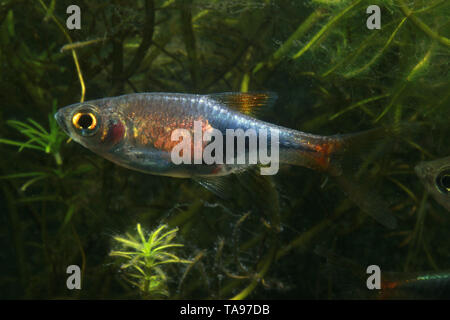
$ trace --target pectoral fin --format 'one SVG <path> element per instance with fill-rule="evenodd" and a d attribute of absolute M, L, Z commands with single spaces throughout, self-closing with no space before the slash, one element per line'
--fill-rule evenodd
<path fill-rule="evenodd" d="M 225 176 L 221 176 L 208 178 L 206 177 L 195 177 L 192 179 L 201 185 L 221 198 L 226 200 L 231 198 L 233 187 L 232 181 L 233 177 L 230 175 Z"/>

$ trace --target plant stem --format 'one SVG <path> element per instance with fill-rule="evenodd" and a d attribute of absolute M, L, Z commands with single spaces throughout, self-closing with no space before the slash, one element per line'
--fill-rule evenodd
<path fill-rule="evenodd" d="M 333 25 L 337 22 L 349 11 L 358 5 L 361 1 L 362 0 L 356 0 L 356 1 L 351 4 L 351 5 L 340 12 L 335 16 L 324 26 L 320 29 L 318 33 L 316 33 L 312 39 L 299 51 L 294 55 L 293 54 L 292 59 L 297 59 L 301 56 L 313 46 L 326 32 L 330 30 Z"/>
<path fill-rule="evenodd" d="M 398 0 L 401 9 L 405 15 L 406 17 L 410 18 L 413 23 L 421 30 L 426 34 L 433 39 L 437 41 L 445 46 L 450 47 L 450 39 L 440 35 L 432 30 L 431 28 L 414 15 L 413 11 L 410 10 L 406 5 L 403 0 Z"/>

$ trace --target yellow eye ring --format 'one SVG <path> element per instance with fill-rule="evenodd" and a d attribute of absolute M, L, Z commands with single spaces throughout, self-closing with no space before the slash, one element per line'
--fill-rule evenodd
<path fill-rule="evenodd" d="M 79 112 L 72 117 L 72 123 L 76 129 L 92 130 L 96 128 L 97 124 L 97 120 L 95 115 L 93 113 Z"/>

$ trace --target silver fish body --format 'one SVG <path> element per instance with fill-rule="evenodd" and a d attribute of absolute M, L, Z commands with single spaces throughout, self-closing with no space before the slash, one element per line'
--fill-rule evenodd
<path fill-rule="evenodd" d="M 385 203 L 378 197 L 361 192 L 361 188 L 350 178 L 344 177 L 342 159 L 346 157 L 353 161 L 353 150 L 385 135 L 389 131 L 382 128 L 352 134 L 327 136 L 314 135 L 272 124 L 258 119 L 252 115 L 275 102 L 276 95 L 272 93 L 223 93 L 206 95 L 171 93 L 137 93 L 117 97 L 105 98 L 71 105 L 60 109 L 54 116 L 62 129 L 74 140 L 102 157 L 122 166 L 147 173 L 182 178 L 192 178 L 208 189 L 219 195 L 223 195 L 224 186 L 230 183 L 223 178 L 233 173 L 245 171 L 253 166 L 260 166 L 261 173 L 267 169 L 276 168 L 268 174 L 275 174 L 279 164 L 298 165 L 325 172 L 334 177 L 345 193 L 364 211 L 389 228 L 395 228 L 396 222 Z M 244 148 L 229 149 L 223 144 L 214 151 L 220 161 L 210 162 L 203 158 L 199 159 L 194 156 L 207 150 L 216 140 L 200 140 L 200 145 L 194 141 L 197 130 L 202 134 L 220 133 L 226 139 L 229 130 L 245 132 L 252 129 L 257 143 L 252 145 L 250 137 L 240 141 Z M 175 163 L 173 159 L 174 150 L 179 147 L 180 139 L 172 139 L 177 129 L 183 129 L 184 134 L 182 142 L 189 141 L 188 148 L 182 150 L 182 156 L 195 161 Z M 265 140 L 265 151 L 270 151 L 270 162 L 263 162 L 261 158 L 262 144 Z M 256 162 L 247 161 L 255 154 L 259 155 Z M 237 161 L 243 154 L 246 161 L 242 162 Z"/>
<path fill-rule="evenodd" d="M 222 164 L 175 164 L 171 161 L 170 152 L 178 142 L 171 139 L 174 129 L 185 129 L 192 133 L 194 128 L 194 121 L 201 123 L 202 132 L 214 129 L 219 131 L 225 136 L 228 130 L 242 129 L 244 132 L 252 128 L 257 134 L 257 147 L 261 139 L 260 132 L 266 131 L 268 140 L 267 148 L 271 148 L 271 133 L 275 130 L 280 134 L 277 146 L 280 152 L 278 162 L 305 166 L 317 169 L 328 169 L 331 153 L 342 144 L 339 136 L 327 137 L 309 134 L 262 121 L 241 112 L 270 105 L 276 98 L 275 94 L 263 93 L 248 94 L 244 93 L 228 93 L 205 95 L 170 93 L 138 93 L 74 104 L 59 110 L 55 116 L 63 130 L 76 141 L 100 155 L 120 165 L 147 173 L 177 177 L 214 176 L 226 175 L 247 168 L 247 164 L 230 164 L 226 161 Z M 74 117 L 80 113 L 93 115 L 97 127 L 95 133 L 85 133 L 74 125 Z M 245 146 L 246 158 L 251 151 L 247 141 Z M 224 146 L 223 153 L 225 158 L 228 157 Z M 234 151 L 234 161 L 237 155 Z"/>

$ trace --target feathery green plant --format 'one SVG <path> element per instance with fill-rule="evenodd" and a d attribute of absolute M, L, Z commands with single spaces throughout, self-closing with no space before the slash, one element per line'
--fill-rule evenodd
<path fill-rule="evenodd" d="M 169 296 L 167 285 L 167 278 L 166 274 L 163 270 L 162 265 L 170 263 L 191 263 L 191 261 L 181 259 L 168 251 L 168 249 L 184 246 L 180 244 L 171 243 L 179 228 L 175 228 L 163 233 L 162 232 L 168 225 L 162 225 L 150 233 L 146 238 L 139 222 L 137 225 L 137 237 L 126 232 L 126 237 L 117 236 L 113 238 L 120 244 L 122 248 L 116 251 L 111 251 L 110 256 L 124 257 L 125 261 L 120 267 L 125 273 L 125 280 L 131 284 L 137 287 L 144 296 L 149 298 L 161 296 Z"/>
<path fill-rule="evenodd" d="M 60 129 L 53 115 L 56 111 L 56 100 L 53 103 L 53 112 L 48 115 L 50 131 L 48 131 L 36 121 L 30 118 L 27 119 L 28 122 L 24 122 L 15 120 L 8 120 L 7 124 L 29 138 L 29 140 L 25 142 L 17 141 L 6 139 L 0 139 L 0 143 L 17 146 L 19 146 L 19 153 L 25 148 L 40 150 L 53 155 L 58 166 L 62 165 L 62 159 L 60 153 L 60 149 L 65 137 L 64 133 Z"/>
<path fill-rule="evenodd" d="M 0 179 L 10 179 L 31 178 L 22 185 L 21 190 L 24 191 L 31 185 L 38 181 L 46 178 L 53 174 L 55 174 L 60 177 L 64 175 L 61 170 L 62 160 L 60 150 L 65 137 L 64 133 L 60 129 L 53 115 L 56 111 L 57 102 L 54 99 L 53 104 L 53 112 L 48 115 L 50 131 L 48 131 L 41 125 L 29 117 L 26 122 L 15 120 L 8 120 L 7 124 L 17 130 L 22 134 L 29 138 L 29 140 L 25 142 L 12 140 L 8 139 L 0 138 L 0 143 L 19 147 L 19 152 L 26 148 L 38 150 L 42 151 L 48 154 L 52 154 L 58 167 L 58 168 L 48 172 L 40 171 L 36 172 L 14 173 L 0 177 Z"/>

